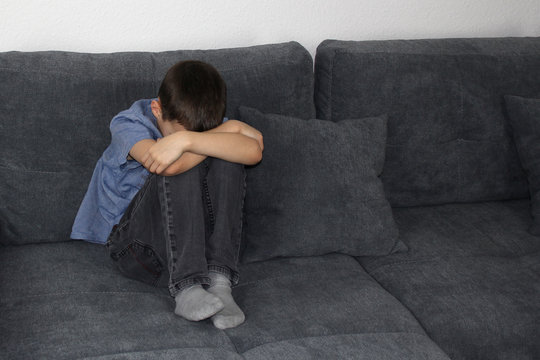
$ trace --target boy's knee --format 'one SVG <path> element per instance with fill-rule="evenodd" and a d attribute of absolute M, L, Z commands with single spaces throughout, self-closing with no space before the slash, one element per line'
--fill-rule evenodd
<path fill-rule="evenodd" d="M 195 185 L 200 183 L 200 179 L 204 176 L 204 166 L 202 162 L 196 166 L 182 173 L 170 176 L 161 175 L 155 174 L 151 174 L 151 176 L 155 177 L 156 181 L 163 190 L 166 187 L 179 188 L 191 188 Z"/>
<path fill-rule="evenodd" d="M 245 172 L 244 165 L 242 164 L 230 162 L 220 159 L 212 158 L 212 162 L 210 165 L 210 170 L 216 174 L 220 177 L 224 177 L 242 179 L 245 177 Z"/>
<path fill-rule="evenodd" d="M 244 170 L 244 165 L 242 164 L 231 162 L 217 158 L 208 158 L 212 160 L 211 161 L 210 167 L 218 169 L 217 168 L 224 170 L 222 171 L 243 172 Z"/>

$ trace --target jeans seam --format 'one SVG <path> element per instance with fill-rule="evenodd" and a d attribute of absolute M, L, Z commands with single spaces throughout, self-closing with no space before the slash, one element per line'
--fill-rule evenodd
<path fill-rule="evenodd" d="M 192 276 L 194 277 L 189 277 L 175 282 L 171 282 L 169 286 L 169 290 L 170 294 L 174 297 L 179 293 L 185 289 L 192 286 L 197 285 L 210 285 L 211 279 L 207 276 Z"/>
<path fill-rule="evenodd" d="M 240 260 L 240 252 L 242 248 L 243 229 L 244 215 L 244 206 L 247 187 L 247 173 L 245 169 L 246 168 L 242 166 L 243 177 L 241 183 L 241 192 L 242 194 L 241 199 L 240 214 L 239 237 L 237 246 L 237 250 L 236 254 L 235 263 L 238 264 Z"/>
<path fill-rule="evenodd" d="M 143 187 L 138 191 L 142 191 L 142 192 L 139 196 L 139 194 L 134 195 L 136 196 L 136 202 L 133 207 L 133 208 L 130 213 L 135 213 L 138 209 L 143 200 L 146 195 L 147 191 L 150 186 L 149 184 L 152 179 L 152 177 L 157 175 L 151 174 L 150 174 L 143 185 Z"/>
<path fill-rule="evenodd" d="M 127 253 L 129 246 L 131 246 L 132 241 L 129 241 L 121 246 L 121 250 L 111 251 L 111 247 L 115 246 L 113 239 L 114 236 L 121 231 L 125 231 L 126 227 L 129 225 L 130 221 L 128 220 L 120 224 L 114 225 L 112 230 L 107 240 L 106 245 L 107 249 L 109 249 L 111 258 L 116 261 L 118 259 L 122 258 Z M 117 242 L 116 246 L 120 245 Z"/>
<path fill-rule="evenodd" d="M 160 272 L 162 266 L 160 261 L 157 257 L 157 255 L 155 251 L 150 245 L 146 244 L 144 244 L 136 240 L 134 240 L 128 247 L 129 252 L 131 253 L 136 260 L 144 269 L 157 277 L 161 276 L 161 270 Z M 135 247 L 138 246 L 145 250 L 147 249 L 151 251 L 153 259 L 153 263 L 159 271 L 155 271 L 149 268 L 141 262 L 139 260 L 136 256 L 136 252 L 132 249 Z"/>
<path fill-rule="evenodd" d="M 208 216 L 210 224 L 210 228 L 211 230 L 209 235 L 208 233 L 208 237 L 213 232 L 215 225 L 215 217 L 213 208 L 211 200 L 208 186 L 207 177 L 205 176 L 202 181 L 203 192 L 204 196 L 204 200 L 206 207 L 208 211 Z M 208 164 L 205 161 L 204 164 L 206 170 L 206 174 L 208 174 L 209 168 Z"/>
<path fill-rule="evenodd" d="M 239 282 L 239 275 L 238 271 L 233 270 L 226 266 L 219 265 L 215 264 L 209 264 L 208 267 L 208 271 L 211 272 L 216 272 L 223 275 L 227 277 L 231 283 L 231 286 L 236 286 Z"/>
<path fill-rule="evenodd" d="M 163 185 L 163 189 L 162 193 L 164 198 L 162 204 L 162 210 L 164 213 L 166 223 L 164 229 L 165 227 L 165 236 L 167 244 L 167 249 L 166 251 L 170 252 L 171 256 L 170 260 L 168 260 L 169 280 L 169 284 L 172 284 L 173 282 L 172 276 L 175 271 L 175 262 L 176 260 L 173 255 L 176 251 L 176 241 L 172 239 L 175 236 L 173 231 L 171 230 L 173 219 L 172 220 L 173 215 L 170 209 L 170 201 L 169 184 L 166 177 L 160 177 Z M 172 290 L 173 285 L 169 285 L 169 290 L 174 297 Z"/>
<path fill-rule="evenodd" d="M 119 250 L 117 251 L 110 252 L 110 257 L 117 263 L 118 263 L 127 256 L 133 261 L 134 261 L 148 273 L 153 277 L 153 281 L 143 281 L 155 286 L 157 286 L 163 272 L 163 262 L 153 247 L 137 239 L 133 239 Z M 151 268 L 142 262 L 138 256 L 137 249 L 142 252 L 145 252 L 147 256 L 149 256 L 155 269 Z"/>

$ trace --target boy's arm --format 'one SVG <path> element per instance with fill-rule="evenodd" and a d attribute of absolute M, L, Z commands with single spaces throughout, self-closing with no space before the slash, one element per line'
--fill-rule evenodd
<path fill-rule="evenodd" d="M 215 157 L 231 162 L 249 165 L 257 164 L 262 159 L 262 151 L 257 141 L 254 139 L 238 133 L 218 133 L 183 131 L 179 131 L 159 140 L 154 144 L 142 158 L 142 163 L 150 172 L 160 174 L 185 153 L 189 152 L 201 155 Z"/>
<path fill-rule="evenodd" d="M 260 161 L 264 147 L 262 135 L 259 131 L 242 122 L 234 120 L 230 120 L 217 127 L 206 132 L 201 133 L 186 131 L 181 131 L 161 139 L 157 142 L 150 139 L 143 140 L 134 145 L 129 155 L 139 162 L 150 171 L 166 176 L 176 175 L 192 168 L 200 163 L 208 156 L 218 157 L 228 161 L 246 164 L 254 164 Z M 171 163 L 172 159 L 176 159 Z"/>
<path fill-rule="evenodd" d="M 206 158 L 206 156 L 200 155 L 193 153 L 185 152 L 173 163 L 162 172 L 161 175 L 166 176 L 173 176 L 187 171 L 196 166 Z M 133 146 L 129 153 L 130 157 L 145 166 L 142 159 L 149 150 L 156 142 L 154 139 L 146 139 L 138 142 Z M 208 131 L 210 132 L 221 131 L 225 132 L 236 131 L 236 126 L 233 128 L 227 121 L 217 127 Z"/>
<path fill-rule="evenodd" d="M 179 174 L 189 170 L 197 165 L 207 157 L 193 153 L 185 152 L 179 158 L 163 171 L 160 175 L 167 176 L 171 176 Z M 148 151 L 157 141 L 150 139 L 146 139 L 140 141 L 133 146 L 129 154 L 132 159 L 137 161 L 144 166 L 142 159 Z"/>

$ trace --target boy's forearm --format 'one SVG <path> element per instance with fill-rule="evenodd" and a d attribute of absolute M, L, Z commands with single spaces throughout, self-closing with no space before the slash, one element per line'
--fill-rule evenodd
<path fill-rule="evenodd" d="M 252 138 L 239 133 L 219 132 L 206 132 L 202 133 L 196 132 L 186 132 L 187 140 L 185 150 L 186 151 L 200 155 L 215 157 L 231 162 L 239 163 L 247 165 L 253 165 L 259 162 L 262 158 L 262 150 L 258 142 Z"/>
<path fill-rule="evenodd" d="M 207 155 L 200 155 L 195 153 L 189 152 L 185 152 L 183 155 L 166 169 L 162 173 L 161 175 L 166 176 L 174 176 L 182 173 L 191 169 L 199 164 L 206 159 Z M 240 132 L 240 128 L 235 120 L 230 120 L 220 125 L 215 128 L 206 131 L 206 133 L 214 133 L 223 132 L 238 133 Z"/>

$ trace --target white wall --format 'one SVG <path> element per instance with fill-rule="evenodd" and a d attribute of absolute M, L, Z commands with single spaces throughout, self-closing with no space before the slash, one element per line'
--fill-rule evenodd
<path fill-rule="evenodd" d="M 316 0 L 207 0 L 91 0 L 0 0 L 0 51 L 18 50 L 25 51 L 50 50 L 63 50 L 84 52 L 155 51 L 178 49 L 203 49 L 232 47 L 297 40 L 313 53 L 320 42 L 328 38 L 352 40 L 461 37 L 540 36 L 540 0 Z"/>

